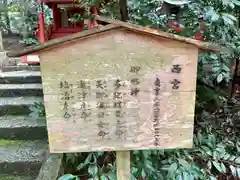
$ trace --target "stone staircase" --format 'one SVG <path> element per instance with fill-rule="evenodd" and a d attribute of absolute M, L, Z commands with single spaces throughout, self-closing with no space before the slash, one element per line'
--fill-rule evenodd
<path fill-rule="evenodd" d="M 26 70 L 24 71 L 18 71 L 4 72 L 0 73 L 0 180 L 33 180 L 37 177 L 42 164 L 46 157 L 45 153 L 48 148 L 47 139 L 47 133 L 45 119 L 43 118 L 35 118 L 28 115 L 31 113 L 30 108 L 35 102 L 42 100 L 42 95 L 43 95 L 41 83 L 40 71 L 32 71 Z"/>

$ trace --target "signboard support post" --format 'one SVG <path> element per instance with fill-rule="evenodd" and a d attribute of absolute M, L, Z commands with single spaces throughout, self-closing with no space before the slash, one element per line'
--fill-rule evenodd
<path fill-rule="evenodd" d="M 117 179 L 120 180 L 130 180 L 131 173 L 130 162 L 130 151 L 117 151 L 116 154 L 116 159 L 117 175 Z"/>

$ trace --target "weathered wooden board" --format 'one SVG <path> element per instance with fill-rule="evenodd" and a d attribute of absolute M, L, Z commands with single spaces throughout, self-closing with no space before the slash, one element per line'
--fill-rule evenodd
<path fill-rule="evenodd" d="M 170 148 L 191 148 L 192 146 L 195 99 L 198 49 L 194 46 L 174 41 L 135 33 L 120 29 L 106 32 L 80 40 L 59 45 L 53 48 L 40 52 L 42 77 L 50 147 L 51 152 L 115 151 L 124 150 Z"/>

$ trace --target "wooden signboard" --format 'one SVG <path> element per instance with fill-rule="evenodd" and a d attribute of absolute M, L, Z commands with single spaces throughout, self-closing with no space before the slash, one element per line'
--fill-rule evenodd
<path fill-rule="evenodd" d="M 51 152 L 75 152 L 98 151 L 109 151 L 166 148 L 192 148 L 196 79 L 198 48 L 178 42 L 144 35 L 121 29 L 116 29 L 69 43 L 61 44 L 56 47 L 40 52 L 42 77 L 50 148 Z"/>
<path fill-rule="evenodd" d="M 95 17 L 100 21 L 111 24 L 105 26 L 47 42 L 41 45 L 26 49 L 21 52 L 9 52 L 8 56 L 13 57 L 40 52 L 42 78 L 49 139 L 50 151 L 54 153 L 71 152 L 110 151 L 117 151 L 117 180 L 125 180 L 130 179 L 130 150 L 181 148 L 188 148 L 192 147 L 197 68 L 198 50 L 222 51 L 224 48 L 204 42 L 178 36 L 118 21 L 100 17 Z"/>

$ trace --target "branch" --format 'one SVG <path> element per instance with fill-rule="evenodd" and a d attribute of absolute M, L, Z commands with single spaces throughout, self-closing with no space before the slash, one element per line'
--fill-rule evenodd
<path fill-rule="evenodd" d="M 228 97 L 228 94 L 220 89 L 218 88 L 205 83 L 205 82 L 201 80 L 198 78 L 197 79 L 197 83 L 198 85 L 202 85 L 216 92 L 217 94 L 218 92 L 221 96 Z"/>

